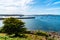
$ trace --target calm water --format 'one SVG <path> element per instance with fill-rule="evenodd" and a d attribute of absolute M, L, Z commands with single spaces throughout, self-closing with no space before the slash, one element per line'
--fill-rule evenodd
<path fill-rule="evenodd" d="M 48 15 L 46 16 L 35 16 L 35 19 L 21 19 L 26 23 L 25 26 L 26 27 L 30 30 L 38 30 L 51 31 L 55 31 L 60 32 L 60 16 Z M 2 26 L 2 22 L 1 20 L 0 22 L 1 22 L 0 25 L 1 26 Z"/>

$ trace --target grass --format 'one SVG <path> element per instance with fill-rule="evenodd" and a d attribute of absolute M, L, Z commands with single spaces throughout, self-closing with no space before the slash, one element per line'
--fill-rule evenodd
<path fill-rule="evenodd" d="M 26 38 L 22 38 L 18 37 L 14 38 L 11 38 L 4 33 L 0 33 L 0 40 L 45 40 L 45 37 L 36 35 L 30 34 L 26 34 L 24 35 L 28 37 Z"/>

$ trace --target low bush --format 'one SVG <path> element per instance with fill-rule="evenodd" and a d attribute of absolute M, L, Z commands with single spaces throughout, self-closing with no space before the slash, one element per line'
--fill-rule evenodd
<path fill-rule="evenodd" d="M 49 36 L 48 33 L 44 32 L 36 32 L 36 35 L 48 37 Z"/>

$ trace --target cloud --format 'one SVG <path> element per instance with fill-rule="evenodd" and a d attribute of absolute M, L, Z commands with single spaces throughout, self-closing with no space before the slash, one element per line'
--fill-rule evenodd
<path fill-rule="evenodd" d="M 60 4 L 60 1 L 56 2 L 52 3 L 54 4 Z"/>
<path fill-rule="evenodd" d="M 60 1 L 56 0 L 49 0 L 47 6 L 52 6 L 58 4 L 60 4 Z"/>
<path fill-rule="evenodd" d="M 24 14 L 26 14 L 31 7 L 30 5 L 34 3 L 33 0 L 0 0 L 0 14 L 21 14 L 19 13 Z"/>
<path fill-rule="evenodd" d="M 52 2 L 52 0 L 47 0 L 47 6 L 51 6 Z"/>
<path fill-rule="evenodd" d="M 44 10 L 60 10 L 60 8 L 47 8 Z"/>
<path fill-rule="evenodd" d="M 33 13 L 38 15 L 45 14 L 43 15 L 47 14 L 58 15 L 60 15 L 60 8 L 40 8 L 35 10 L 37 11 Z"/>

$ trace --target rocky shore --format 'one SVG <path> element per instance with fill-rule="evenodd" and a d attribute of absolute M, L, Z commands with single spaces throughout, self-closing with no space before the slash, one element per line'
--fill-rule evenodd
<path fill-rule="evenodd" d="M 55 40 L 60 40 L 60 34 L 56 32 L 48 32 L 49 34 L 49 38 L 53 38 Z"/>

